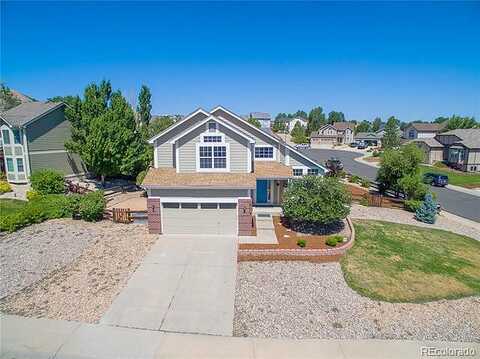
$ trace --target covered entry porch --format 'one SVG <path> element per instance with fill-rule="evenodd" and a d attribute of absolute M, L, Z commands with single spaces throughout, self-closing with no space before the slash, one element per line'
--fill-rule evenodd
<path fill-rule="evenodd" d="M 255 206 L 277 206 L 281 204 L 283 199 L 283 194 L 288 184 L 289 179 L 293 178 L 293 174 L 292 167 L 283 164 L 275 161 L 255 161 L 254 167 L 254 171 L 256 179 L 256 185 L 252 195 L 252 201 Z"/>

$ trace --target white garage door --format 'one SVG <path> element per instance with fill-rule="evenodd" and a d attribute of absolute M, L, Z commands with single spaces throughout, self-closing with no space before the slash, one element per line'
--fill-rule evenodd
<path fill-rule="evenodd" d="M 236 203 L 190 203 L 168 202 L 162 202 L 162 225 L 164 234 L 220 234 L 237 235 L 237 214 Z"/>

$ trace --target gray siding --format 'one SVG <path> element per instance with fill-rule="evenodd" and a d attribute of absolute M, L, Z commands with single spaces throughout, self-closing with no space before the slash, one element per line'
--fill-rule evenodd
<path fill-rule="evenodd" d="M 149 195 L 151 197 L 158 197 L 162 198 L 169 197 L 193 197 L 204 198 L 227 197 L 249 197 L 249 191 L 242 189 L 151 189 Z"/>
<path fill-rule="evenodd" d="M 30 153 L 30 164 L 32 172 L 37 170 L 42 169 L 48 168 L 57 170 L 61 172 L 66 176 L 71 175 L 87 172 L 80 158 L 77 154 L 70 154 L 67 152 L 60 152 L 58 153 Z"/>
<path fill-rule="evenodd" d="M 230 152 L 230 172 L 248 172 L 248 140 L 240 136 L 236 133 L 227 128 L 222 125 L 219 125 L 219 132 L 225 135 L 225 142 L 229 144 Z M 178 156 L 179 162 L 177 165 L 179 172 L 196 172 L 196 149 L 197 145 L 200 141 L 201 134 L 205 132 L 206 128 L 207 127 L 201 126 L 186 135 L 178 141 Z"/>
<path fill-rule="evenodd" d="M 63 106 L 51 112 L 27 126 L 26 130 L 29 152 L 36 151 L 63 150 L 65 141 L 71 137 L 71 131 L 70 122 L 65 119 Z"/>
<path fill-rule="evenodd" d="M 186 121 L 180 124 L 165 136 L 154 143 L 154 148 L 157 154 L 158 167 L 173 167 L 175 159 L 174 158 L 174 154 L 172 146 L 170 142 L 172 139 L 176 137 L 196 122 L 201 121 L 207 117 L 204 113 L 199 113 Z"/>

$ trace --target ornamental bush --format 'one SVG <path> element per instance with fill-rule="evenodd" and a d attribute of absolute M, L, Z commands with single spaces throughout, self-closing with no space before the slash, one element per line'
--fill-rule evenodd
<path fill-rule="evenodd" d="M 415 217 L 417 220 L 425 223 L 434 224 L 436 220 L 437 210 L 437 204 L 434 200 L 431 194 L 426 194 L 425 199 L 422 204 L 416 211 Z"/>
<path fill-rule="evenodd" d="M 337 178 L 333 177 L 305 176 L 307 177 L 291 181 L 288 186 L 284 194 L 283 201 L 283 214 L 292 222 L 300 222 L 313 224 L 326 225 L 332 224 L 346 217 L 350 212 L 351 197 L 342 183 Z"/>
<path fill-rule="evenodd" d="M 0 194 L 5 194 L 3 193 L 11 192 L 12 190 L 11 186 L 8 182 L 4 181 L 0 181 Z"/>
<path fill-rule="evenodd" d="M 65 189 L 64 180 L 63 174 L 57 171 L 50 169 L 44 169 L 37 171 L 33 172 L 30 178 L 32 189 L 42 195 L 55 194 L 59 194 L 64 193 Z"/>
<path fill-rule="evenodd" d="M 106 203 L 102 191 L 97 191 L 86 194 L 80 197 L 78 204 L 78 214 L 80 218 L 86 221 L 92 222 L 97 221 L 103 218 L 103 214 L 105 207 Z"/>
<path fill-rule="evenodd" d="M 423 203 L 423 201 L 419 200 L 415 200 L 411 199 L 413 200 L 408 200 L 404 201 L 404 208 L 408 211 L 413 212 L 415 213 L 420 207 Z"/>

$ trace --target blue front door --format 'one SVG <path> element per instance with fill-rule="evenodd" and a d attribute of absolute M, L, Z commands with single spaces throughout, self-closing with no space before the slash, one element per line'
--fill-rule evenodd
<path fill-rule="evenodd" d="M 257 180 L 256 183 L 256 203 L 267 203 L 268 201 L 268 180 Z"/>

